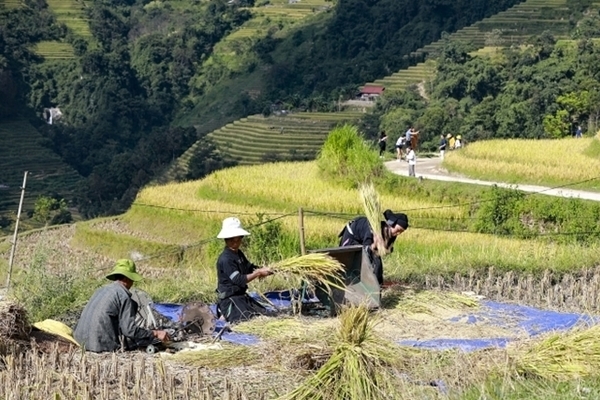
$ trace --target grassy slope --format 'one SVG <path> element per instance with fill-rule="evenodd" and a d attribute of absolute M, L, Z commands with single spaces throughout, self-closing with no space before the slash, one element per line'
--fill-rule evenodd
<path fill-rule="evenodd" d="M 66 198 L 73 193 L 80 178 L 74 170 L 62 162 L 59 156 L 48 149 L 40 145 L 42 137 L 32 125 L 22 120 L 0 123 L 0 169 L 2 173 L 0 177 L 0 183 L 9 187 L 0 190 L 0 212 L 16 213 L 24 171 L 29 171 L 24 207 L 24 211 L 32 210 L 34 202 L 38 196 L 55 192 Z"/>
<path fill-rule="evenodd" d="M 160 242 L 167 259 L 172 259 L 171 245 L 187 245 L 207 241 L 211 242 L 199 247 L 191 246 L 189 255 L 183 254 L 184 263 L 201 263 L 208 266 L 213 265 L 220 243 L 212 241 L 219 228 L 219 221 L 226 216 L 237 215 L 247 224 L 255 222 L 258 214 L 272 215 L 293 214 L 281 220 L 289 241 L 281 250 L 283 256 L 298 253 L 297 224 L 296 210 L 300 207 L 310 210 L 349 214 L 340 218 L 307 214 L 305 223 L 307 246 L 312 249 L 335 245 L 337 232 L 350 217 L 362 212 L 356 191 L 338 187 L 321 179 L 313 162 L 268 164 L 260 166 L 241 167 L 220 171 L 201 181 L 150 187 L 141 192 L 130 211 L 118 219 L 139 242 L 133 247 Z M 562 272 L 577 270 L 598 264 L 600 260 L 597 246 L 558 245 L 534 240 L 523 240 L 472 233 L 451 232 L 453 225 L 466 215 L 469 205 L 460 206 L 464 193 L 487 190 L 454 183 L 424 182 L 419 190 L 445 192 L 464 190 L 463 196 L 451 193 L 443 203 L 415 196 L 411 187 L 399 185 L 396 193 L 383 196 L 383 207 L 406 211 L 410 215 L 412 228 L 399 239 L 397 250 L 386 260 L 386 273 L 391 279 L 423 281 L 425 276 L 441 274 L 450 278 L 456 273 L 467 276 L 470 270 L 485 272 L 489 266 L 494 266 L 498 272 L 515 271 L 539 273 L 546 269 Z M 84 230 L 105 232 L 101 240 L 89 235 L 80 237 L 80 245 L 88 247 L 101 245 L 105 255 L 115 257 L 127 255 L 127 246 L 123 247 L 123 237 L 96 227 L 94 221 L 86 223 Z M 430 225 L 431 220 L 438 220 L 441 230 L 418 229 Z M 160 257 L 155 262 L 161 263 Z"/>
<path fill-rule="evenodd" d="M 600 152 L 600 142 L 597 137 L 580 139 L 569 138 L 558 140 L 496 140 L 473 143 L 458 151 L 450 152 L 442 164 L 451 171 L 460 173 L 476 179 L 500 181 L 510 183 L 534 184 L 552 186 L 569 185 L 568 188 L 600 191 L 600 160 L 597 156 Z"/>

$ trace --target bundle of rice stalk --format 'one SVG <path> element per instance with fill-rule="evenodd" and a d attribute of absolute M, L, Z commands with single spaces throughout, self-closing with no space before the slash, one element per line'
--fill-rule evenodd
<path fill-rule="evenodd" d="M 346 289 L 342 277 L 344 271 L 344 267 L 339 261 L 324 253 L 311 253 L 305 255 L 288 258 L 268 267 L 274 272 L 315 284 L 320 284 L 327 290 L 331 290 L 331 288 Z"/>
<path fill-rule="evenodd" d="M 527 376 L 533 376 L 556 381 L 565 381 L 595 375 L 600 371 L 600 324 L 587 328 L 579 328 L 567 333 L 555 333 L 538 342 L 523 352 L 517 349 L 513 355 L 514 363 L 517 373 Z"/>
<path fill-rule="evenodd" d="M 392 371 L 394 365 L 399 363 L 399 351 L 393 345 L 374 336 L 374 327 L 377 321 L 370 317 L 368 307 L 364 306 L 346 308 L 340 315 L 340 325 L 336 335 L 336 345 L 330 358 L 316 373 L 308 378 L 297 388 L 290 393 L 283 396 L 279 400 L 342 400 L 353 399 L 370 400 L 400 397 L 393 383 L 396 379 Z"/>
<path fill-rule="evenodd" d="M 0 302 L 0 338 L 4 339 L 23 340 L 28 340 L 31 327 L 27 319 L 27 311 L 16 303 L 11 301 L 4 300 Z"/>
<path fill-rule="evenodd" d="M 385 255 L 387 251 L 384 240 L 381 235 L 381 230 L 382 212 L 380 202 L 380 198 L 372 182 L 362 184 L 359 188 L 360 197 L 363 204 L 365 215 L 369 223 L 373 233 L 374 241 L 377 247 L 377 253 L 381 256 Z"/>

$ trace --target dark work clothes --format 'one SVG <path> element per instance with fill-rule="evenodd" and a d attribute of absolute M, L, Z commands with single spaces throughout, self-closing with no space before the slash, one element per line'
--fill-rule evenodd
<path fill-rule="evenodd" d="M 248 288 L 246 276 L 259 267 L 249 262 L 241 250 L 236 252 L 226 247 L 221 254 L 217 262 L 217 266 L 218 286 L 217 290 L 219 298 L 218 307 L 218 311 L 225 317 L 228 322 L 235 322 L 249 319 L 257 315 L 263 315 L 267 314 L 267 310 L 246 293 Z"/>
<path fill-rule="evenodd" d="M 446 150 L 447 144 L 447 140 L 444 138 L 442 138 L 440 142 L 440 144 L 439 149 L 442 150 Z"/>
<path fill-rule="evenodd" d="M 371 246 L 374 241 L 373 233 L 367 218 L 365 217 L 359 217 L 346 225 L 340 234 L 340 241 L 339 246 L 361 245 L 366 248 L 368 254 L 372 265 L 373 271 L 377 278 L 380 285 L 383 284 L 383 267 L 381 257 L 372 251 Z M 392 237 L 387 240 L 387 248 L 391 249 L 392 246 L 395 241 L 396 237 Z M 383 233 L 386 223 L 382 221 L 381 224 L 381 233 Z"/>
<path fill-rule="evenodd" d="M 120 336 L 124 337 L 124 344 L 126 349 L 130 350 L 141 346 L 150 344 L 154 339 L 152 332 L 139 326 L 135 322 L 138 308 L 138 304 L 131 298 L 131 293 L 122 283 L 118 281 L 100 288 L 95 292 L 84 309 L 75 329 L 73 335 L 76 341 L 86 350 L 96 352 L 116 351 L 121 347 Z"/>

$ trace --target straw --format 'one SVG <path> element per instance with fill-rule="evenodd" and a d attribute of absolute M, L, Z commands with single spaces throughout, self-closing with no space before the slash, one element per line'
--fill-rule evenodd
<path fill-rule="evenodd" d="M 312 253 L 304 255 L 288 258 L 268 267 L 274 272 L 315 284 L 316 283 L 321 285 L 328 290 L 332 288 L 345 289 L 344 283 L 342 279 L 342 275 L 344 271 L 344 267 L 339 261 L 324 253 Z"/>
<path fill-rule="evenodd" d="M 543 379 L 558 381 L 566 381 L 596 375 L 600 369 L 600 326 L 596 325 L 589 328 L 579 328 L 567 333 L 554 333 L 522 352 L 518 349 L 514 352 L 513 356 L 517 373 L 530 377 L 539 377 Z"/>
<path fill-rule="evenodd" d="M 381 256 L 385 255 L 388 252 L 380 232 L 381 228 L 382 214 L 379 195 L 376 190 L 372 182 L 362 184 L 359 188 L 360 197 L 363 204 L 364 212 L 373 233 L 374 241 L 377 247 L 376 252 Z"/>
<path fill-rule="evenodd" d="M 401 360 L 400 349 L 396 348 L 390 343 L 375 337 L 373 329 L 377 321 L 370 317 L 368 308 L 364 305 L 356 307 L 348 307 L 340 314 L 340 324 L 336 336 L 336 346 L 330 358 L 316 373 L 305 380 L 300 386 L 290 393 L 281 397 L 280 400 L 337 400 L 354 399 L 369 400 L 393 398 L 401 398 L 393 383 L 397 380 L 393 372 L 393 366 Z"/>

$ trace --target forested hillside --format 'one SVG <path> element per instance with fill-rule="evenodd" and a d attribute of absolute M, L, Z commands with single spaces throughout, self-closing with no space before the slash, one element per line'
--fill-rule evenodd
<path fill-rule="evenodd" d="M 441 37 L 443 31 L 451 32 L 516 4 L 516 0 L 487 1 L 483 0 L 342 0 L 294 13 L 292 5 L 277 0 L 257 2 L 249 1 L 202 0 L 184 1 L 98 0 L 78 3 L 77 13 L 68 16 L 61 1 L 27 0 L 22 5 L 0 2 L 0 124 L 24 120 L 31 122 L 45 139 L 38 142 L 57 154 L 84 179 L 76 194 L 66 199 L 87 217 L 123 212 L 142 188 L 199 139 L 206 149 L 193 167 L 197 177 L 225 164 L 205 134 L 245 115 L 270 112 L 273 104 L 300 110 L 325 111 L 332 109 L 340 98 L 351 95 L 359 85 L 420 61 L 409 56 L 411 52 Z M 514 98 L 497 100 L 506 79 L 514 79 L 517 69 L 524 65 L 534 69 L 524 74 L 525 79 L 538 69 L 548 71 L 548 65 L 533 66 L 540 62 L 552 63 L 551 40 L 547 36 L 526 61 L 515 52 L 503 61 L 473 61 L 461 50 L 447 49 L 430 101 L 409 92 L 386 101 L 364 123 L 371 131 L 400 122 L 398 114 L 409 113 L 407 118 L 420 123 L 431 138 L 441 130 L 464 130 L 463 121 L 473 120 L 468 131 L 473 139 L 526 129 L 529 136 L 540 136 L 541 128 L 529 129 L 541 118 L 521 126 L 522 120 L 494 119 L 483 125 L 467 115 L 472 109 L 485 113 L 492 97 L 499 112 L 509 113 L 503 102 L 510 101 L 511 107 L 519 104 Z M 564 13 L 574 27 L 589 4 L 582 0 L 568 0 Z M 50 126 L 41 119 L 43 109 L 59 106 L 64 116 Z M 248 31 L 251 20 L 261 17 L 259 27 Z M 484 70 L 476 80 L 466 78 L 469 72 Z M 287 12 L 303 18 L 279 18 Z M 49 57 L 54 48 L 65 57 Z M 410 103 L 409 110 L 389 112 Z M 546 93 L 540 105 L 553 99 Z M 532 114 L 525 107 L 517 115 Z M 547 105 L 552 116 L 557 111 Z M 513 92 L 523 94 L 518 86 Z"/>

